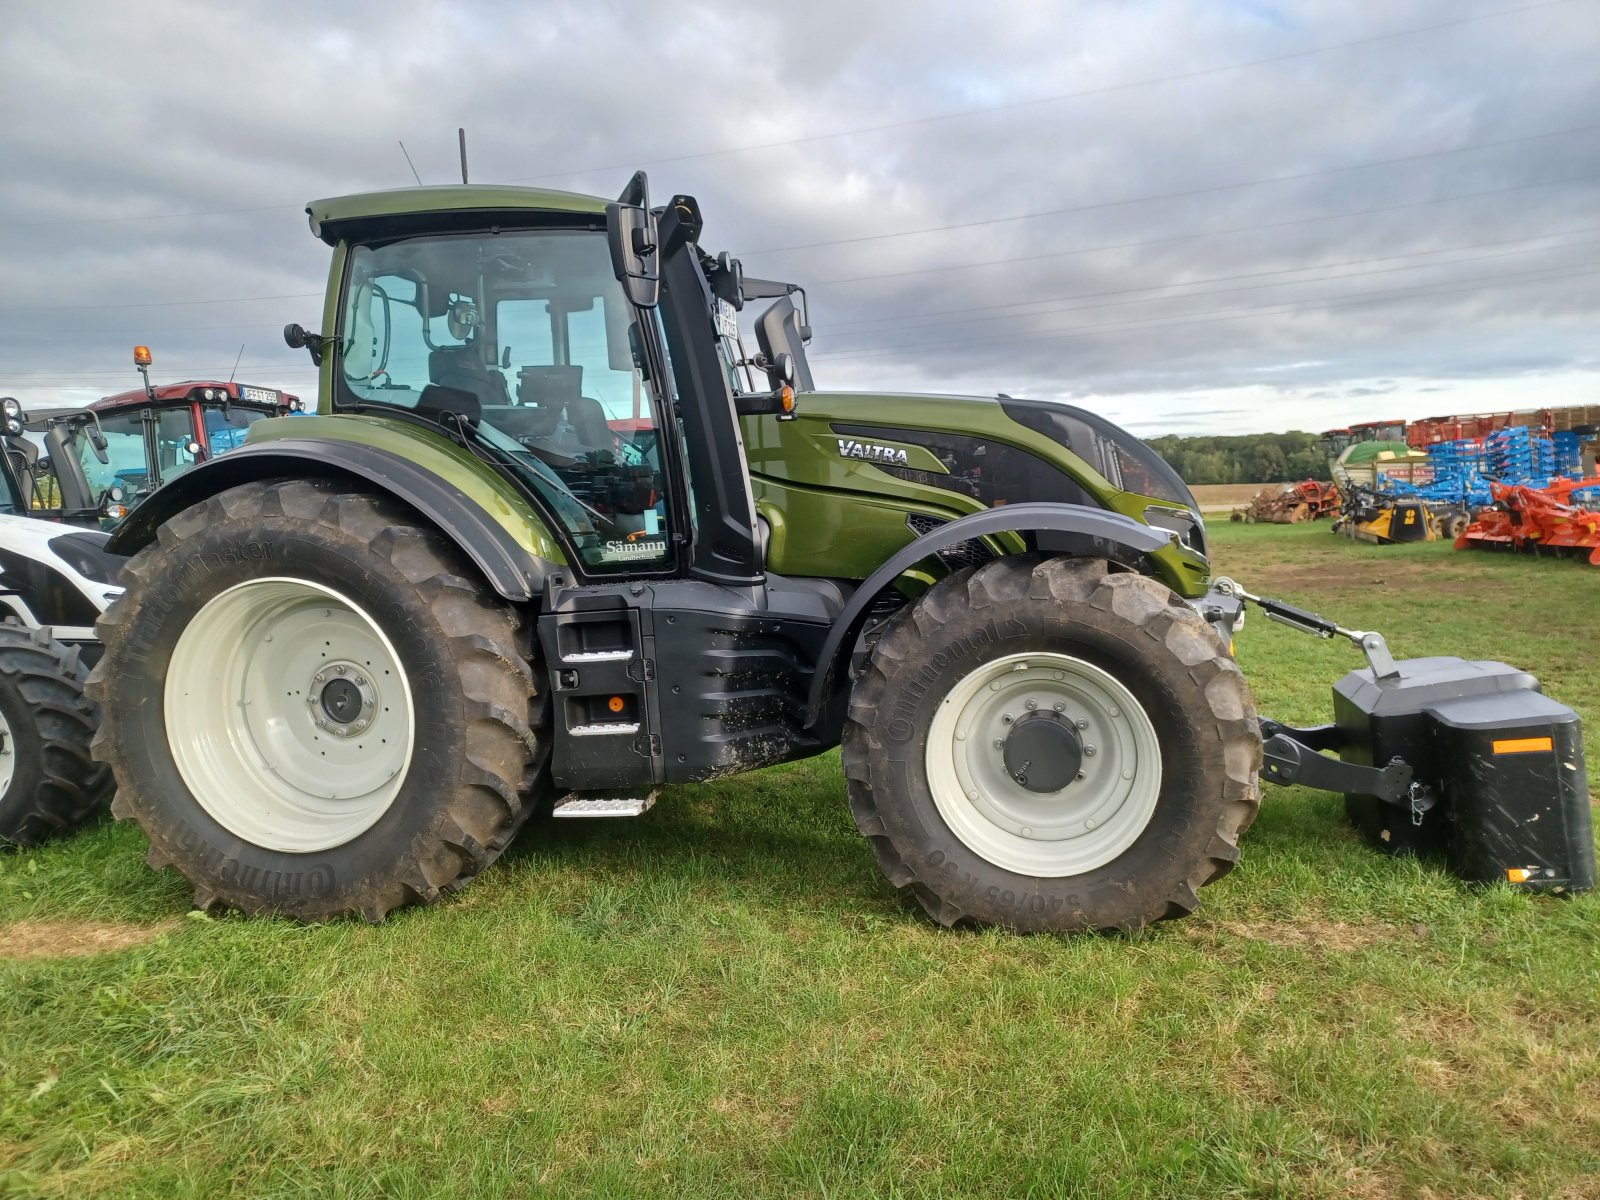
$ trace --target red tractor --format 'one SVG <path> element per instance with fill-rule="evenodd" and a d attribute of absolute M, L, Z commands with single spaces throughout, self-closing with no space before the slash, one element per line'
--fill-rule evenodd
<path fill-rule="evenodd" d="M 161 485 L 193 466 L 242 445 L 250 426 L 257 421 L 301 411 L 299 398 L 275 388 L 210 380 L 193 380 L 167 385 L 151 385 L 148 373 L 152 358 L 148 347 L 137 346 L 133 358 L 144 386 L 101 399 L 82 409 L 30 410 L 29 419 L 44 421 L 90 413 L 96 421 L 99 449 L 83 436 L 71 439 L 67 448 L 77 457 L 91 494 L 88 500 L 116 519 Z"/>

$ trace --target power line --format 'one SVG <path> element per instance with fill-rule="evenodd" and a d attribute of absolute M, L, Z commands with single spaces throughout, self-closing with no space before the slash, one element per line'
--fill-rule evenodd
<path fill-rule="evenodd" d="M 173 301 L 149 301 L 102 305 L 30 306 L 23 308 L 0 309 L 0 313 L 25 313 L 59 311 L 91 311 L 138 308 L 167 307 L 274 301 L 315 298 L 322 299 L 325 293 L 320 292 L 285 295 Z"/>
<path fill-rule="evenodd" d="M 1429 287 L 1385 290 L 1337 299 L 1316 299 L 1269 306 L 1228 310 L 1173 319 L 1077 327 L 1062 331 L 1051 330 L 1009 337 L 951 340 L 895 345 L 872 349 L 850 350 L 836 353 L 822 352 L 812 357 L 831 360 L 871 358 L 897 354 L 907 350 L 976 345 L 999 345 L 1023 342 L 1078 340 L 1108 331 L 1164 328 L 1267 315 L 1278 315 L 1371 303 L 1376 299 L 1406 295 L 1420 296 L 1442 295 L 1490 290 L 1482 287 Z M 1516 281 L 1573 277 L 1600 272 L 1600 267 L 1584 267 L 1488 276 L 1454 282 L 1476 284 L 1492 280 L 1491 286 L 1514 286 Z"/>
<path fill-rule="evenodd" d="M 193 378 L 219 378 L 216 372 L 232 370 L 232 365 L 226 364 L 220 367 L 184 366 L 173 368 L 167 373 L 173 375 L 191 374 Z M 282 363 L 262 362 L 247 364 L 239 364 L 239 368 L 247 372 L 256 370 L 286 373 Z M 122 369 L 87 370 L 77 373 L 85 376 L 92 375 L 99 376 L 132 375 L 132 368 Z M 3 377 L 8 378 L 52 372 L 57 368 L 32 368 L 23 370 L 5 370 Z M 303 372 L 307 368 L 292 368 Z"/>
<path fill-rule="evenodd" d="M 1025 319 L 1054 313 L 1143 304 L 1283 286 L 1338 282 L 1375 275 L 1430 269 L 1483 260 L 1600 245 L 1600 241 L 1591 241 L 1499 251 L 1494 253 L 1335 275 L 1249 284 L 1240 286 L 1087 305 L 1074 305 L 954 321 L 937 321 L 862 331 L 866 335 L 899 332 L 906 329 L 963 326 L 997 321 Z M 917 315 L 941 315 L 993 311 L 1028 304 L 1051 304 L 1061 301 L 1117 296 L 1218 282 L 1316 270 L 1323 270 L 1494 246 L 1500 246 L 1600 231 L 1600 225 L 1532 238 L 1513 239 L 1303 267 L 1192 280 L 1174 283 L 1055 297 L 1045 299 Z M 847 336 L 854 330 L 840 325 L 839 330 Z M 817 332 L 827 332 L 835 327 L 820 327 Z M 880 320 L 905 320 L 903 316 Z"/>
<path fill-rule="evenodd" d="M 508 183 L 533 182 L 617 170 L 628 170 L 792 146 L 887 131 L 1183 81 L 1429 33 L 1476 22 L 1564 5 L 1574 0 L 1542 0 L 1536 3 L 1480 13 L 1338 43 L 1186 72 L 1039 97 L 773 141 L 563 171 L 508 179 Z M 259 213 L 303 208 L 301 203 L 169 213 L 11 223 L 0 225 L 2 229 L 174 219 Z"/>
<path fill-rule="evenodd" d="M 1159 245 L 1240 233 L 1252 233 L 1300 225 L 1416 208 L 1534 189 L 1595 181 L 1600 175 L 1589 174 L 1402 203 L 1268 223 L 1263 223 L 1065 250 L 1034 253 L 1015 257 L 988 259 L 967 263 L 814 281 L 808 287 L 839 286 L 864 282 L 1035 261 L 1115 250 Z"/>
<path fill-rule="evenodd" d="M 745 251 L 741 256 L 781 253 L 899 238 L 1106 209 L 1159 200 L 1182 198 L 1258 186 L 1316 178 L 1352 171 L 1401 164 L 1585 132 L 1600 128 L 1600 124 L 1591 123 L 1570 128 L 1464 145 L 1452 148 L 1296 173 L 1133 197 L 1000 217 L 986 218 L 931 227 Z"/>
<path fill-rule="evenodd" d="M 1242 233 L 1253 233 L 1295 226 L 1436 205 L 1600 179 L 1600 175 L 1589 174 L 1394 204 L 1294 219 L 1054 251 L 1045 251 L 1021 256 L 814 281 L 807 287 L 839 286 L 857 283 L 1068 257 L 1124 249 L 1140 248 Z M 321 299 L 323 292 L 296 295 L 134 303 L 114 305 L 61 306 L 0 309 L 0 313 L 24 314 L 42 312 L 89 311 L 150 307 L 167 307 L 296 299 Z M 114 329 L 95 331 L 64 331 L 63 336 L 73 336 L 79 332 L 133 332 L 139 334 L 211 330 L 268 329 L 277 325 L 262 324 Z"/>

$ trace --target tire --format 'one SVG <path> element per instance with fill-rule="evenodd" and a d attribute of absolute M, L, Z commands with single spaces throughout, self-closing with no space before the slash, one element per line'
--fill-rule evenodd
<path fill-rule="evenodd" d="M 852 813 L 890 883 L 909 892 L 940 925 L 968 922 L 1027 931 L 1132 930 L 1194 910 L 1201 887 L 1227 873 L 1239 859 L 1238 840 L 1258 812 L 1261 741 L 1249 687 L 1222 642 L 1193 608 L 1157 581 L 1094 560 L 1013 556 L 949 576 L 907 609 L 882 636 L 852 693 L 842 745 Z M 1061 723 L 1084 731 L 1076 779 L 1068 762 L 1062 790 L 1037 778 L 1031 792 L 1011 778 L 1011 750 L 1025 723 Z M 1099 825 L 1081 817 L 1091 809 L 1103 818 Z M 1055 826 L 1044 836 L 1028 822 Z"/>
<path fill-rule="evenodd" d="M 497 599 L 454 546 L 395 502 L 320 481 L 279 481 L 233 487 L 169 520 L 122 572 L 126 591 L 97 626 L 107 649 L 89 684 L 106 715 L 94 752 L 116 772 L 115 816 L 138 821 L 149 838 L 151 866 L 176 868 L 194 886 L 194 903 L 315 921 L 355 912 L 375 922 L 405 903 L 428 903 L 470 881 L 502 852 L 533 812 L 548 805 L 547 746 L 540 735 L 547 702 L 517 613 Z"/>
<path fill-rule="evenodd" d="M 83 694 L 88 672 L 76 647 L 69 648 L 51 638 L 49 629 L 31 629 L 9 622 L 0 625 L 0 769 L 0 845 L 34 846 L 53 836 L 71 833 L 105 808 L 112 791 L 111 771 L 92 760 L 90 747 L 97 723 L 97 709 Z"/>

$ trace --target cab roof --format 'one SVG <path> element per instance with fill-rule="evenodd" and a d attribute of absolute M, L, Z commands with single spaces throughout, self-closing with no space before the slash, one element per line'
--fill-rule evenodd
<path fill-rule="evenodd" d="M 331 245 L 352 234 L 393 229 L 417 217 L 428 226 L 459 223 L 463 217 L 478 219 L 489 212 L 516 215 L 551 213 L 584 216 L 604 216 L 608 201 L 594 196 L 547 189 L 491 184 L 469 184 L 414 187 L 356 194 L 312 201 L 307 207 L 313 233 Z"/>

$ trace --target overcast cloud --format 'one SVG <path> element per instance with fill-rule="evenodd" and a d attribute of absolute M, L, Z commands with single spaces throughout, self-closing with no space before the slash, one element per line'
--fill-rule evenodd
<path fill-rule="evenodd" d="M 820 386 L 1072 397 L 1144 433 L 1319 428 L 1363 419 L 1600 401 L 1600 1 L 1406 0 L 1378 4 L 1186 0 L 991 5 L 819 0 L 804 5 L 569 3 L 54 3 L 4 6 L 0 70 L 0 390 L 32 403 L 84 401 L 135 385 L 130 346 L 152 344 L 158 380 L 228 375 L 243 343 L 241 380 L 315 393 L 309 361 L 280 341 L 285 321 L 317 325 L 327 257 L 301 211 L 309 198 L 413 183 L 399 139 L 428 183 L 456 178 L 456 126 L 468 128 L 474 181 L 519 181 L 615 196 L 635 166 L 649 169 L 654 197 L 695 193 L 707 218 L 706 246 L 740 254 L 749 273 L 808 285 Z"/>

